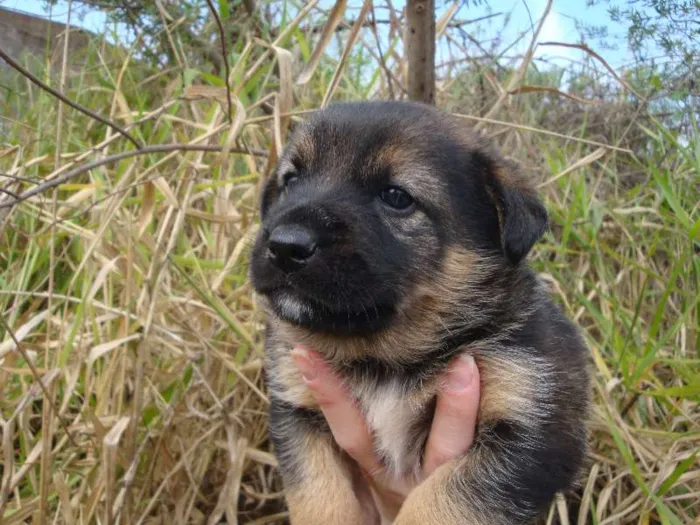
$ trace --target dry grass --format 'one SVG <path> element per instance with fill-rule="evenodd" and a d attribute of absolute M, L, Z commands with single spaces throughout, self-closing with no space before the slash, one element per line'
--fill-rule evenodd
<path fill-rule="evenodd" d="M 323 101 L 399 95 L 406 66 L 394 50 L 378 50 L 369 28 L 359 32 L 356 45 L 339 60 L 327 52 L 306 69 L 304 83 L 293 82 L 314 54 L 309 34 L 297 30 L 298 24 L 325 19 L 310 3 L 269 45 L 260 40 L 232 42 L 230 83 L 234 113 L 226 119 L 227 98 L 222 79 L 188 70 L 148 74 L 129 51 L 94 44 L 78 73 L 67 78 L 67 95 L 119 124 L 144 144 L 196 144 L 221 147 L 224 152 L 182 151 L 143 154 L 100 166 L 11 208 L 0 209 L 0 415 L 0 523 L 284 523 L 283 497 L 266 431 L 267 400 L 262 382 L 261 320 L 246 280 L 247 250 L 256 230 L 257 187 L 275 159 L 289 126 Z M 581 490 L 557 501 L 549 515 L 549 523 L 693 523 L 700 517 L 700 470 L 695 456 L 700 446 L 698 323 L 700 261 L 698 257 L 700 148 L 697 134 L 680 136 L 652 118 L 616 106 L 617 117 L 594 113 L 595 129 L 588 130 L 586 106 L 562 99 L 552 104 L 551 92 L 502 96 L 505 86 L 485 66 L 479 75 L 454 69 L 440 88 L 440 104 L 474 116 L 489 115 L 483 129 L 538 176 L 552 215 L 553 229 L 536 251 L 534 263 L 570 316 L 581 325 L 592 348 L 597 404 L 590 472 Z M 64 107 L 62 126 L 57 130 L 58 101 L 27 82 L 8 76 L 0 119 L 1 202 L 87 162 L 133 150 L 133 144 L 89 117 Z M 572 129 L 557 123 L 553 110 L 578 124 Z"/>

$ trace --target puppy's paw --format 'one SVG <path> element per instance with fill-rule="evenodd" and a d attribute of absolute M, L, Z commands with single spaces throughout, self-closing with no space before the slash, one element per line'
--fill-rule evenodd
<path fill-rule="evenodd" d="M 495 522 L 483 522 L 476 519 L 476 514 L 470 509 L 465 507 L 464 499 L 460 497 L 459 489 L 453 482 L 453 477 L 457 464 L 457 460 L 452 460 L 437 469 L 422 483 L 412 491 L 404 503 L 393 525 L 495 525 Z"/>

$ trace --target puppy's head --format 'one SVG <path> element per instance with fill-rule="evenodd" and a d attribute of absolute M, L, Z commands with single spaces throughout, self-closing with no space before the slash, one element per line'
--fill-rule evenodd
<path fill-rule="evenodd" d="M 418 283 L 439 282 L 448 256 L 456 250 L 497 260 L 506 268 L 518 265 L 546 228 L 546 213 L 534 194 L 522 182 L 516 170 L 465 130 L 461 121 L 423 105 L 394 102 L 373 102 L 336 105 L 317 113 L 296 130 L 274 173 L 264 187 L 261 205 L 262 226 L 252 255 L 251 278 L 256 291 L 265 297 L 273 313 L 286 322 L 316 333 L 349 336 L 364 336 L 384 331 L 411 298 Z M 470 268 L 458 268 L 466 281 Z"/>

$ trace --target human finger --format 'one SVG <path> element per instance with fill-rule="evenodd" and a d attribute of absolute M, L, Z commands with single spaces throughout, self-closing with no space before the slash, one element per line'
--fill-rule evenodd
<path fill-rule="evenodd" d="M 303 346 L 297 346 L 292 351 L 291 355 L 314 399 L 321 409 L 330 428 L 336 443 L 356 461 L 363 470 L 371 475 L 381 470 L 381 464 L 374 454 L 373 439 L 368 427 L 362 414 L 341 380 L 317 353 Z"/>
<path fill-rule="evenodd" d="M 471 355 L 464 354 L 455 360 L 452 364 L 447 375 L 446 382 L 438 397 L 434 416 L 425 450 L 423 472 L 426 477 L 442 464 L 460 455 L 469 449 L 473 441 L 476 428 L 480 389 L 480 383 L 479 372 L 474 359 Z"/>

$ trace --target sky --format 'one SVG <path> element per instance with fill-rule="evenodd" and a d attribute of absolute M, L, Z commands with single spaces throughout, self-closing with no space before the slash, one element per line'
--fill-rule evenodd
<path fill-rule="evenodd" d="M 554 0 L 553 8 L 542 29 L 539 42 L 556 41 L 575 43 L 579 42 L 579 37 L 574 20 L 577 19 L 587 24 L 608 26 L 609 34 L 614 37 L 624 37 L 625 31 L 624 27 L 611 21 L 607 11 L 607 2 L 601 2 L 589 8 L 585 0 Z M 477 2 L 469 2 L 470 7 L 461 9 L 454 18 L 465 19 L 481 17 L 490 11 L 512 13 L 511 23 L 503 35 L 504 41 L 511 42 L 523 31 L 531 31 L 517 50 L 521 52 L 527 47 L 532 31 L 531 19 L 536 26 L 544 11 L 547 0 L 492 0 L 477 6 L 470 5 Z M 559 63 L 563 63 L 570 59 L 577 59 L 583 56 L 581 51 L 559 47 L 539 47 L 535 57 L 545 57 Z M 44 16 L 49 14 L 42 9 L 43 0 L 0 0 L 0 5 Z M 620 66 L 632 58 L 622 40 L 617 49 L 597 49 L 613 67 Z M 73 20 L 77 25 L 97 33 L 102 33 L 104 29 L 105 15 L 95 12 L 80 20 Z M 51 19 L 60 22 L 65 22 L 68 9 L 68 1 L 60 0 L 52 10 Z M 502 18 L 499 17 L 493 25 L 485 28 L 486 33 L 485 37 L 500 29 Z M 397 8 L 404 6 L 405 2 L 394 1 L 393 5 Z M 331 0 L 321 1 L 320 5 L 333 5 Z M 356 5 L 357 1 L 349 4 Z M 596 47 L 594 42 L 591 47 Z"/>

